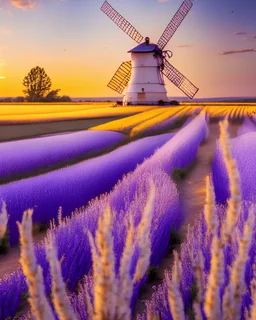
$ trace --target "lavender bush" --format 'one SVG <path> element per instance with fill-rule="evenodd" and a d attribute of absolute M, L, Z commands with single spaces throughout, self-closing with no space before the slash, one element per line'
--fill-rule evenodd
<path fill-rule="evenodd" d="M 231 140 L 231 144 L 232 152 L 233 156 L 237 163 L 238 169 L 240 173 L 241 177 L 241 185 L 242 199 L 251 201 L 255 199 L 256 193 L 256 186 L 255 182 L 256 174 L 256 169 L 255 165 L 256 161 L 256 132 L 249 132 Z M 230 196 L 229 189 L 228 177 L 226 168 L 224 162 L 223 155 L 219 143 L 217 143 L 215 154 L 212 167 L 213 179 L 216 197 L 216 201 L 219 203 L 225 203 Z"/>
<path fill-rule="evenodd" d="M 124 236 L 127 231 L 127 222 L 131 214 L 136 226 L 141 216 L 141 211 L 144 204 L 148 190 L 148 180 L 152 178 L 156 185 L 157 194 L 152 226 L 150 235 L 151 243 L 151 264 L 156 265 L 164 255 L 168 245 L 171 227 L 177 230 L 182 220 L 182 215 L 179 208 L 177 191 L 175 186 L 169 177 L 172 170 L 177 167 L 183 167 L 189 165 L 195 158 L 200 143 L 205 139 L 207 132 L 207 126 L 204 115 L 200 115 L 179 132 L 168 142 L 134 171 L 117 184 L 111 193 L 93 201 L 88 208 L 78 210 L 72 218 L 62 222 L 59 227 L 54 227 L 50 232 L 55 238 L 58 250 L 58 257 L 62 262 L 62 271 L 63 277 L 69 289 L 73 290 L 78 282 L 91 268 L 91 255 L 88 240 L 84 233 L 84 228 L 88 229 L 94 234 L 96 229 L 97 219 L 108 201 L 114 210 L 115 222 L 114 248 L 116 256 L 120 257 L 124 243 Z M 2 314 L 1 319 L 7 316 L 13 316 L 19 305 L 22 293 L 26 292 L 26 283 L 23 275 L 19 270 L 0 282 L 0 290 Z M 36 253 L 38 262 L 42 266 L 47 292 L 49 292 L 50 281 L 48 267 L 45 257 L 45 250 L 43 246 L 36 246 Z M 138 291 L 135 287 L 134 300 Z M 115 266 L 118 268 L 118 258 Z"/>
<path fill-rule="evenodd" d="M 62 262 L 62 275 L 69 289 L 74 290 L 78 281 L 91 269 L 92 262 L 91 258 L 90 247 L 87 236 L 85 234 L 85 230 L 89 230 L 94 235 L 97 228 L 98 217 L 103 211 L 106 206 L 106 204 L 110 202 L 114 215 L 114 249 L 116 257 L 116 270 L 118 267 L 120 258 L 123 248 L 129 220 L 131 216 L 136 227 L 138 225 L 147 196 L 149 187 L 148 181 L 152 179 L 155 183 L 157 188 L 156 199 L 151 232 L 150 233 L 152 255 L 151 256 L 151 264 L 156 265 L 163 256 L 166 251 L 168 246 L 171 228 L 178 230 L 183 218 L 179 206 L 178 196 L 175 184 L 170 180 L 169 175 L 156 168 L 150 168 L 142 175 L 136 174 L 129 174 L 123 181 L 118 184 L 109 196 L 106 195 L 97 200 L 94 200 L 88 208 L 79 210 L 70 218 L 51 230 L 48 235 L 52 234 L 54 236 L 58 250 L 58 257 Z M 27 290 L 24 274 L 18 271 L 0 282 L 0 304 L 2 309 L 1 320 L 8 316 L 14 316 L 20 302 L 21 297 Z M 49 294 L 51 284 L 48 264 L 46 260 L 44 246 L 36 246 L 36 254 L 38 263 L 42 266 L 46 289 Z M 139 287 L 136 287 L 133 300 L 135 299 Z M 137 262 L 135 254 L 133 265 Z"/>
<path fill-rule="evenodd" d="M 241 202 L 240 176 L 238 172 L 236 162 L 231 155 L 231 147 L 227 131 L 227 120 L 221 126 L 221 144 L 228 173 L 230 190 L 230 197 L 227 206 L 216 206 L 213 188 L 208 176 L 206 186 L 206 202 L 203 215 L 192 229 L 188 229 L 187 241 L 181 247 L 180 261 L 176 252 L 172 272 L 166 272 L 165 281 L 158 287 L 151 300 L 146 303 L 147 313 L 137 319 L 168 319 L 172 320 L 179 319 L 213 320 L 218 319 L 230 319 L 234 320 L 255 319 L 256 311 L 256 252 L 255 248 L 256 232 L 256 204 L 247 201 Z"/>
<path fill-rule="evenodd" d="M 105 155 L 81 162 L 77 164 L 38 176 L 26 179 L 0 186 L 0 200 L 4 200 L 10 213 L 10 218 L 8 222 L 8 226 L 10 237 L 10 245 L 15 245 L 18 241 L 19 236 L 16 221 L 21 221 L 22 213 L 28 208 L 34 208 L 33 221 L 44 224 L 57 217 L 58 207 L 62 207 L 64 217 L 68 215 L 74 210 L 87 204 L 92 199 L 106 192 L 110 191 L 118 180 L 125 174 L 133 170 L 148 157 L 153 154 L 156 149 L 160 147 L 174 136 L 174 134 L 165 134 L 157 136 L 144 138 L 117 149 Z"/>
<path fill-rule="evenodd" d="M 243 123 L 238 130 L 237 136 L 239 136 L 243 134 L 251 132 L 255 132 L 256 130 L 256 123 L 252 122 L 254 121 L 248 117 L 245 117 L 243 121 Z"/>
<path fill-rule="evenodd" d="M 94 152 L 103 151 L 112 146 L 116 146 L 125 139 L 125 135 L 116 132 L 98 131 L 80 131 L 80 132 L 61 134 L 31 139 L 21 140 L 9 142 L 4 142 L 0 143 L 0 152 L 1 156 L 0 161 L 0 182 L 3 181 L 13 180 L 19 178 L 25 178 L 29 175 L 34 175 L 41 171 L 49 171 L 56 166 L 60 167 L 66 165 L 71 161 L 75 159 L 88 156 Z"/>
<path fill-rule="evenodd" d="M 203 274 L 199 286 L 206 290 L 210 271 L 212 254 L 211 253 L 211 248 L 213 245 L 213 235 L 208 233 L 207 224 L 203 214 L 200 219 L 188 234 L 186 242 L 182 244 L 180 255 L 181 259 L 179 272 L 181 276 L 179 287 L 187 316 L 187 319 L 192 319 L 193 309 L 193 304 L 198 296 L 198 290 L 195 283 L 197 280 L 195 277 L 195 268 L 200 266 L 198 260 L 199 255 L 202 255 L 203 260 L 202 269 Z M 223 277 L 224 281 L 220 291 L 221 301 L 223 298 L 224 292 L 230 279 L 229 267 L 235 262 L 238 252 L 238 246 L 242 231 L 248 219 L 248 211 L 249 203 L 244 203 L 241 212 L 238 225 L 234 231 L 234 235 L 231 243 L 225 248 L 224 255 L 224 272 Z M 160 319 L 172 320 L 173 318 L 167 303 L 168 299 L 168 289 L 171 276 L 171 272 L 166 272 L 166 276 L 164 282 L 160 285 L 154 293 L 151 300 L 146 303 L 147 310 L 154 310 L 160 317 Z M 253 232 L 252 245 L 249 252 L 249 257 L 246 263 L 244 274 L 245 276 L 245 286 L 243 295 L 242 293 L 241 319 L 245 319 L 245 312 L 252 303 L 250 295 L 250 287 L 253 276 L 253 271 L 256 255 L 256 250 L 255 246 L 256 240 L 256 225 L 254 221 Z M 217 222 L 220 237 L 221 227 L 225 218 L 227 207 L 216 206 Z M 148 319 L 146 314 L 138 317 L 138 320 L 143 320 Z M 202 319 L 207 319 L 204 312 Z M 215 275 L 217 281 L 218 274 Z"/>

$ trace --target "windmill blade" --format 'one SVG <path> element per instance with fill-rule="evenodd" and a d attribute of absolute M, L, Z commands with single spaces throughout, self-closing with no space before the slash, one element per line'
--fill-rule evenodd
<path fill-rule="evenodd" d="M 107 86 L 113 90 L 121 94 L 125 88 L 127 86 L 131 76 L 131 72 L 132 66 L 131 61 L 126 61 L 128 62 L 123 62 L 119 67 L 118 69 L 110 81 Z"/>
<path fill-rule="evenodd" d="M 191 99 L 193 98 L 198 91 L 199 89 L 194 85 L 182 74 L 165 59 L 164 60 L 164 68 L 162 71 L 165 76 L 175 85 L 184 93 Z"/>
<path fill-rule="evenodd" d="M 142 43 L 141 42 L 143 39 L 143 37 L 130 23 L 112 7 L 108 2 L 109 1 L 104 1 L 103 5 L 102 5 L 101 9 L 114 23 L 118 25 L 118 27 L 122 30 L 129 36 L 138 43 Z"/>
<path fill-rule="evenodd" d="M 184 0 L 182 4 L 170 22 L 167 26 L 159 40 L 157 44 L 159 48 L 163 50 L 174 34 L 192 7 L 193 5 L 194 4 L 190 1 L 192 0 Z"/>

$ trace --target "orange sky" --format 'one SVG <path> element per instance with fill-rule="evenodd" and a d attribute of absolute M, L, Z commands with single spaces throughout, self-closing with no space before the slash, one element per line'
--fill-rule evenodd
<path fill-rule="evenodd" d="M 129 60 L 129 56 L 126 52 L 137 44 L 115 26 L 100 10 L 103 0 L 40 0 L 18 0 L 6 1 L 0 0 L 0 96 L 15 96 L 22 95 L 22 80 L 31 68 L 37 65 L 45 68 L 53 83 L 53 89 L 61 88 L 60 94 L 78 97 L 117 96 L 117 94 L 106 86 L 121 62 Z M 236 96 L 256 96 L 256 52 L 238 52 L 242 49 L 247 50 L 256 48 L 256 0 L 253 5 L 251 0 L 208 0 L 195 0 L 194 6 L 168 45 L 166 49 L 172 50 L 174 55 L 170 62 L 195 84 L 200 88 L 197 97 Z M 181 0 L 164 1 L 150 0 L 108 0 L 111 4 L 145 36 L 150 36 L 152 42 L 156 42 L 164 29 L 182 2 Z M 183 96 L 175 86 L 168 82 L 167 87 L 169 96 Z M 220 54 L 228 50 L 230 54 Z"/>

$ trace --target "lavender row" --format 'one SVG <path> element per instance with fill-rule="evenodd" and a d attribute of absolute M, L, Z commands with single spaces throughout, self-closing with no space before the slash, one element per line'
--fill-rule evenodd
<path fill-rule="evenodd" d="M 125 174 L 135 169 L 138 164 L 142 163 L 144 159 L 152 155 L 156 149 L 160 147 L 175 135 L 173 133 L 144 138 L 117 149 L 105 155 L 81 162 L 77 164 L 38 176 L 0 186 L 0 199 L 6 202 L 8 211 L 10 215 L 8 226 L 11 246 L 15 245 L 18 241 L 19 236 L 16 221 L 21 221 L 22 213 L 29 208 L 34 208 L 33 222 L 44 224 L 57 217 L 58 208 L 62 206 L 64 218 L 77 208 L 87 205 L 90 200 L 106 192 L 110 192 L 119 179 Z"/>
<path fill-rule="evenodd" d="M 62 261 L 62 275 L 68 287 L 72 292 L 78 281 L 91 269 L 91 255 L 88 240 L 84 233 L 84 229 L 89 229 L 94 233 L 97 226 L 97 219 L 108 201 L 110 202 L 115 213 L 116 220 L 115 225 L 115 254 L 120 257 L 122 250 L 124 238 L 127 228 L 126 222 L 129 217 L 124 214 L 127 212 L 133 215 L 134 223 L 138 223 L 142 208 L 145 202 L 148 186 L 145 182 L 152 178 L 155 183 L 158 191 L 154 219 L 152 225 L 157 228 L 151 231 L 152 254 L 151 261 L 153 265 L 157 264 L 165 252 L 167 247 L 171 228 L 177 229 L 182 222 L 182 215 L 179 208 L 176 187 L 170 180 L 169 175 L 174 167 L 185 167 L 194 161 L 200 143 L 205 139 L 207 132 L 207 125 L 204 116 L 200 115 L 190 123 L 173 138 L 134 171 L 117 184 L 111 193 L 93 201 L 89 207 L 78 211 L 73 217 L 51 231 L 55 238 L 58 250 L 58 256 Z M 13 316 L 19 305 L 21 295 L 27 290 L 25 280 L 20 270 L 0 282 L 0 306 L 2 311 L 1 320 L 6 316 Z M 42 265 L 47 293 L 50 288 L 50 276 L 43 246 L 36 246 L 37 261 Z"/>
<path fill-rule="evenodd" d="M 175 138 L 173 138 L 172 143 L 168 143 L 155 154 L 152 158 L 148 160 L 141 166 L 136 170 L 134 174 L 139 172 L 139 175 L 146 177 L 146 176 L 153 177 L 153 181 L 155 181 L 153 172 L 155 167 L 160 166 L 167 174 L 175 167 L 184 167 L 189 164 L 184 162 L 183 163 L 181 153 L 179 153 L 180 161 L 175 157 L 175 152 L 176 154 L 178 148 L 183 149 L 183 158 L 185 158 L 185 152 L 188 152 L 186 161 L 189 159 L 190 163 L 194 160 L 194 154 L 190 151 L 192 151 L 193 147 L 186 149 L 184 144 L 180 142 L 186 139 L 189 132 L 194 133 L 197 138 L 199 143 L 197 146 L 197 149 L 200 143 L 205 138 L 207 134 L 206 125 L 205 121 L 204 116 L 199 116 L 194 122 L 187 131 L 183 130 L 179 132 Z M 76 313 L 77 318 L 83 320 L 88 320 L 86 309 L 84 303 L 84 293 L 83 291 L 77 296 L 73 296 L 72 300 L 72 305 Z M 167 239 L 164 235 L 162 230 L 157 230 L 156 237 L 159 242 L 159 246 L 151 246 L 152 253 L 157 252 L 157 255 L 163 256 L 165 251 L 163 248 L 164 240 L 165 238 L 165 243 L 167 243 Z M 139 285 L 135 286 L 131 303 L 131 307 L 133 307 L 137 297 L 139 289 L 143 283 L 143 280 Z M 83 284 L 83 286 L 90 290 L 92 280 L 87 277 Z M 158 260 L 152 260 L 153 253 L 151 256 L 151 265 L 157 265 L 160 259 Z M 170 154 L 172 160 L 167 162 L 167 158 L 164 157 L 167 156 L 167 149 Z M 194 146 L 196 145 L 196 140 L 192 141 L 190 140 L 191 145 Z M 122 249 L 118 254 L 118 260 L 120 260 Z M 191 122 L 187 121 L 186 125 L 189 126 Z M 156 155 L 162 151 L 162 156 Z M 135 181 L 134 180 L 133 184 L 131 180 L 130 185 L 134 185 Z M 162 221 L 163 225 L 166 225 L 166 222 Z M 197 133 L 195 129 L 198 124 Z M 117 264 L 116 271 L 117 271 L 119 266 Z M 150 172 L 146 171 L 150 168 Z M 154 219 L 152 224 L 154 227 Z M 201 136 L 201 141 L 199 137 L 199 136 Z M 124 188 L 120 188 L 121 191 Z M 151 242 L 152 240 L 152 234 L 151 236 Z M 134 273 L 134 267 L 132 271 Z M 137 225 L 138 222 L 135 220 Z M 159 241 L 159 236 L 161 238 Z M 176 137 L 177 139 L 175 144 Z M 134 265 L 135 267 L 135 260 Z"/>
<path fill-rule="evenodd" d="M 92 265 L 89 241 L 84 230 L 90 230 L 94 237 L 95 235 L 99 216 L 103 213 L 107 204 L 110 203 L 113 213 L 113 239 L 115 258 L 115 272 L 118 273 L 121 258 L 127 234 L 129 222 L 131 217 L 134 225 L 134 233 L 136 238 L 137 228 L 150 191 L 150 181 L 153 181 L 156 189 L 156 194 L 150 233 L 151 251 L 150 264 L 156 266 L 166 253 L 168 246 L 171 233 L 171 229 L 178 230 L 183 220 L 183 216 L 180 209 L 179 198 L 175 183 L 170 179 L 169 175 L 157 168 L 144 168 L 142 176 L 140 173 L 127 175 L 115 188 L 113 192 L 92 203 L 90 207 L 85 210 L 81 210 L 72 218 L 62 222 L 62 224 L 51 231 L 51 233 L 55 238 L 58 249 L 58 258 L 63 259 L 62 266 L 62 275 L 71 291 L 75 288 L 77 281 L 81 279 L 83 275 L 88 273 Z M 49 294 L 51 285 L 48 268 L 48 264 L 44 257 L 44 248 L 39 246 L 36 249 L 38 261 L 43 266 L 46 291 Z M 135 274 L 135 269 L 138 257 L 138 251 L 135 244 L 135 248 L 132 258 L 131 275 Z M 140 288 L 146 278 L 144 277 L 134 288 L 132 304 L 134 304 Z M 84 306 L 78 302 L 77 298 L 73 297 L 76 311 L 82 316 L 84 310 Z"/>
<path fill-rule="evenodd" d="M 256 130 L 256 124 L 252 119 L 248 117 L 244 117 L 243 123 L 242 124 L 238 130 L 238 131 L 237 135 L 239 136 L 243 134 L 251 132 L 255 132 Z"/>
<path fill-rule="evenodd" d="M 188 234 L 186 242 L 182 244 L 180 256 L 181 260 L 179 269 L 181 276 L 179 289 L 181 293 L 187 319 L 190 319 L 189 314 L 193 314 L 193 303 L 195 300 L 195 287 L 194 266 L 191 260 L 191 256 L 196 262 L 196 258 L 201 252 L 203 257 L 203 275 L 201 279 L 201 284 L 202 288 L 206 288 L 210 271 L 211 261 L 211 251 L 213 236 L 209 235 L 204 215 L 201 215 L 200 219 Z M 223 299 L 224 291 L 228 284 L 230 278 L 229 269 L 233 264 L 238 253 L 238 242 L 245 224 L 248 219 L 249 206 L 253 203 L 248 202 L 244 202 L 240 214 L 238 224 L 233 232 L 233 241 L 225 248 L 224 255 L 224 280 L 220 292 L 221 304 Z M 256 258 L 256 225 L 254 218 L 253 235 L 248 259 L 245 265 L 244 275 L 245 285 L 242 296 L 241 313 L 241 320 L 245 319 L 246 311 L 252 303 L 250 286 L 253 278 L 255 260 Z M 171 320 L 173 319 L 166 301 L 168 301 L 168 286 L 171 276 L 170 272 L 167 272 L 165 279 L 162 284 L 158 286 L 150 301 L 146 301 L 146 310 L 153 310 L 159 314 L 160 319 Z M 216 206 L 218 232 L 220 235 L 220 230 L 226 215 L 226 207 L 220 206 Z M 137 317 L 138 320 L 147 320 L 147 314 Z M 203 319 L 207 319 L 205 314 L 203 314 Z"/>
<path fill-rule="evenodd" d="M 255 182 L 256 176 L 256 169 L 255 165 L 256 161 L 256 132 L 248 132 L 250 133 L 243 134 L 236 138 L 230 140 L 231 144 L 232 151 L 233 157 L 236 161 L 241 177 L 241 186 L 242 198 L 245 200 L 254 200 L 256 197 L 256 186 Z M 213 162 L 212 169 L 214 188 L 215 188 L 216 200 L 219 203 L 225 203 L 230 196 L 229 188 L 229 184 L 227 172 L 224 162 L 223 155 L 219 143 L 217 143 L 216 150 Z"/>
<path fill-rule="evenodd" d="M 116 146 L 125 139 L 125 135 L 116 132 L 88 131 L 82 131 L 78 132 L 62 134 L 16 141 L 0 143 L 0 152 L 1 156 L 0 161 L 0 182 L 5 181 L 23 178 L 29 175 L 34 175 L 39 172 L 49 170 L 57 166 L 63 166 L 75 159 L 88 156 L 94 152 L 103 151 L 112 146 Z"/>

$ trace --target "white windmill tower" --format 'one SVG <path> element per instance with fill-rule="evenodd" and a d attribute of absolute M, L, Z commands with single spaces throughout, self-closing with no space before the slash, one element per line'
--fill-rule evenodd
<path fill-rule="evenodd" d="M 101 10 L 122 30 L 140 45 L 128 51 L 131 55 L 131 61 L 123 62 L 118 69 L 108 84 L 110 88 L 121 94 L 125 91 L 123 102 L 125 104 L 156 104 L 160 102 L 168 102 L 167 95 L 163 75 L 165 76 L 191 99 L 194 97 L 198 90 L 186 77 L 170 64 L 167 58 L 171 58 L 172 54 L 169 50 L 164 51 L 164 49 L 193 5 L 191 0 L 184 0 L 182 4 L 164 31 L 157 44 L 151 43 L 148 37 L 145 38 L 145 42 L 141 43 L 143 39 L 142 35 L 122 16 L 105 0 L 102 6 Z"/>

